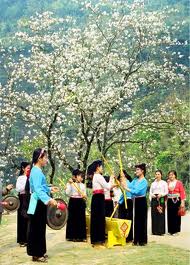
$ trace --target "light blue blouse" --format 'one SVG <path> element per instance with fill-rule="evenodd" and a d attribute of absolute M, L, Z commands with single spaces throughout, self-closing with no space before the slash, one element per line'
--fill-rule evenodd
<path fill-rule="evenodd" d="M 146 196 L 146 194 L 148 186 L 148 182 L 147 182 L 146 178 L 144 178 L 140 180 L 136 177 L 137 178 L 134 178 L 132 182 L 129 184 L 128 188 L 129 188 L 132 195 L 132 197 L 145 196 Z"/>
<path fill-rule="evenodd" d="M 36 194 L 39 200 L 40 199 L 44 204 L 48 204 L 48 203 L 51 198 L 48 194 L 50 193 L 50 187 L 48 187 L 46 180 L 46 178 L 41 169 L 35 166 L 34 166 L 31 171 L 30 176 L 30 186 L 31 192 Z"/>
<path fill-rule="evenodd" d="M 146 179 L 144 178 L 139 181 L 138 177 L 134 178 L 132 182 L 129 182 L 129 180 L 127 180 L 127 185 L 130 190 L 130 192 L 126 191 L 126 194 L 127 198 L 134 198 L 140 196 L 146 196 L 147 189 L 148 187 L 148 183 Z M 118 203 L 121 204 L 123 203 L 124 199 L 123 193 L 120 198 Z"/>

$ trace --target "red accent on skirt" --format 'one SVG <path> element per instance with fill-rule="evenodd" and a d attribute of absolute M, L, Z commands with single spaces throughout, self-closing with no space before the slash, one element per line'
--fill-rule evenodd
<path fill-rule="evenodd" d="M 98 189 L 100 190 L 95 190 L 93 191 L 93 195 L 96 194 L 104 194 L 104 189 Z"/>

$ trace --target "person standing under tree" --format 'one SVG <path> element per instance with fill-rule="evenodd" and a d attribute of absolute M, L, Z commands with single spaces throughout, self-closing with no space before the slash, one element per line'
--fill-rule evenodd
<path fill-rule="evenodd" d="M 86 204 L 85 199 L 87 198 L 86 193 L 86 188 L 84 184 L 82 183 L 83 181 L 83 173 L 79 169 L 75 169 L 77 170 L 74 170 L 72 175 L 73 175 L 72 179 L 70 179 L 66 186 L 66 193 L 70 198 L 69 197 L 68 210 L 68 217 L 66 229 L 66 240 L 70 241 L 79 242 L 85 242 L 86 240 L 86 218 L 85 214 Z M 81 193 L 79 191 L 80 189 Z"/>
<path fill-rule="evenodd" d="M 165 233 L 165 201 L 166 196 L 168 193 L 168 186 L 166 181 L 162 180 L 162 171 L 160 170 L 156 170 L 155 175 L 155 180 L 151 185 L 149 194 L 149 198 L 151 202 L 151 210 L 152 230 L 152 234 L 155 235 L 164 235 Z"/>
<path fill-rule="evenodd" d="M 133 245 L 137 245 L 142 246 L 146 245 L 148 240 L 147 237 L 147 205 L 146 194 L 148 186 L 148 183 L 145 177 L 146 173 L 146 164 L 143 163 L 135 166 L 136 170 L 135 169 L 135 174 L 136 176 L 131 183 L 127 184 L 126 181 L 123 185 L 126 190 L 131 193 L 132 197 L 133 199 L 134 197 L 134 236 Z"/>
<path fill-rule="evenodd" d="M 19 194 L 18 197 L 19 195 L 20 206 L 17 212 L 17 243 L 19 243 L 20 247 L 25 247 L 27 243 L 27 235 L 28 221 L 27 208 L 28 210 L 29 200 L 30 194 L 27 194 L 26 189 L 26 185 L 28 177 L 29 179 L 30 169 L 30 163 L 26 162 L 22 162 L 20 167 L 20 171 L 19 176 L 16 183 L 16 190 Z"/>
<path fill-rule="evenodd" d="M 45 255 L 46 251 L 46 231 L 47 209 L 47 205 L 57 206 L 57 201 L 50 197 L 50 192 L 57 192 L 59 188 L 53 187 L 48 187 L 45 176 L 42 171 L 42 168 L 48 163 L 47 151 L 41 148 L 39 148 L 33 151 L 32 167 L 30 175 L 30 186 L 31 192 L 30 203 L 31 204 L 35 194 L 37 198 L 37 205 L 33 208 L 35 208 L 34 214 L 29 214 L 29 225 L 27 243 L 27 254 L 32 257 L 32 261 L 39 262 L 47 262 L 47 255 Z"/>
<path fill-rule="evenodd" d="M 168 225 L 168 233 L 172 235 L 175 235 L 181 231 L 181 217 L 178 213 L 180 207 L 185 208 L 185 201 L 186 197 L 185 190 L 181 181 L 177 180 L 177 173 L 175 170 L 171 170 L 168 174 L 168 190 L 169 190 L 167 203 Z"/>
<path fill-rule="evenodd" d="M 102 175 L 103 173 L 103 165 L 101 160 L 95 160 L 88 168 L 88 175 L 92 176 L 92 186 L 93 194 L 91 202 L 91 214 L 90 231 L 91 243 L 93 247 L 106 247 L 104 246 L 105 240 L 105 200 L 104 191 L 105 189 L 110 191 L 115 185 L 111 186 L 111 183 L 113 183 L 113 176 L 110 177 L 110 181 L 108 184 Z"/>

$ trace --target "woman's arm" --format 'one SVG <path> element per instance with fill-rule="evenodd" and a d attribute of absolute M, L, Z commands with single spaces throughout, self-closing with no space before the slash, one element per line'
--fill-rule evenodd
<path fill-rule="evenodd" d="M 98 182 L 101 186 L 103 189 L 110 190 L 112 186 L 111 184 L 111 180 L 110 182 L 106 182 L 106 181 L 103 176 L 100 175 L 98 178 Z"/>
<path fill-rule="evenodd" d="M 51 199 L 51 198 L 47 193 L 47 188 L 46 190 L 43 184 L 42 186 L 42 181 L 44 176 L 43 175 L 43 174 L 38 173 L 37 175 L 36 173 L 33 179 L 33 189 L 35 190 L 33 190 L 37 195 L 40 200 L 45 204 L 47 205 Z"/>
<path fill-rule="evenodd" d="M 3 188 L 2 193 L 3 196 L 7 195 L 13 188 L 13 186 L 14 185 L 10 184 L 9 185 L 8 184 L 6 188 Z"/>
<path fill-rule="evenodd" d="M 149 195 L 149 199 L 151 202 L 152 198 L 153 198 L 157 197 L 153 194 L 153 182 L 150 187 Z"/>
<path fill-rule="evenodd" d="M 179 181 L 179 190 L 181 201 L 181 206 L 184 207 L 185 205 L 186 195 L 184 187 L 181 181 Z"/>

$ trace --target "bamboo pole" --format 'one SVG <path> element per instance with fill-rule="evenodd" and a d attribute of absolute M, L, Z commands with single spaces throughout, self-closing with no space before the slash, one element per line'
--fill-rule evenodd
<path fill-rule="evenodd" d="M 118 154 L 120 169 L 120 176 L 122 179 L 123 172 L 123 168 L 121 156 L 121 146 L 119 150 L 118 148 Z M 125 189 L 122 190 L 124 191 L 123 194 L 124 197 L 125 209 L 129 208 L 127 206 L 127 198 L 126 194 Z"/>
<path fill-rule="evenodd" d="M 118 179 L 115 177 L 115 181 L 117 185 L 118 185 L 122 192 L 124 197 L 125 203 L 125 207 L 127 210 L 127 204 L 126 193 L 122 186 L 121 185 Z M 103 159 L 111 174 L 112 175 L 114 175 L 114 171 L 113 170 L 106 159 L 103 155 L 102 153 L 101 155 Z M 121 164 L 122 166 L 122 161 Z M 121 162 L 121 159 L 120 160 Z"/>
<path fill-rule="evenodd" d="M 113 217 L 115 213 L 119 206 L 119 203 L 116 204 L 118 205 L 116 205 L 110 218 L 112 220 Z"/>
<path fill-rule="evenodd" d="M 80 194 L 85 200 L 86 196 L 74 182 L 73 182 L 69 184 L 73 185 L 71 186 L 75 186 L 74 187 Z M 65 190 L 66 188 L 66 187 L 65 183 L 61 180 L 61 178 L 58 179 L 64 187 Z"/>

